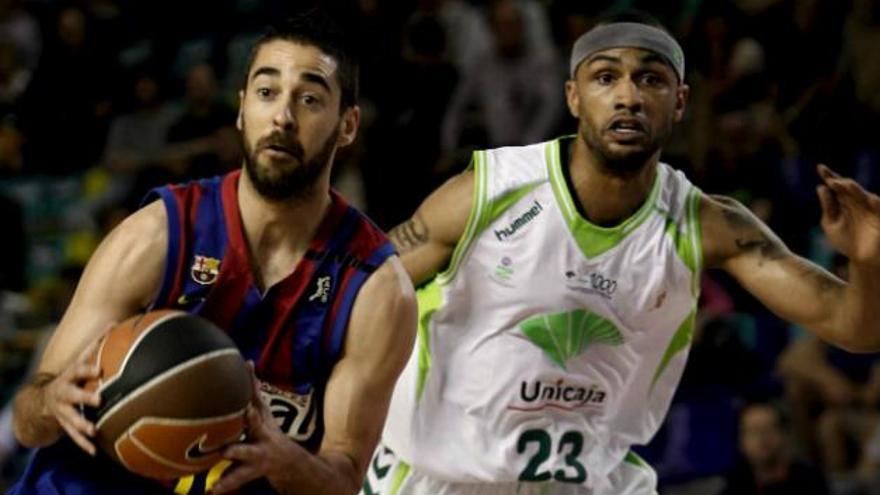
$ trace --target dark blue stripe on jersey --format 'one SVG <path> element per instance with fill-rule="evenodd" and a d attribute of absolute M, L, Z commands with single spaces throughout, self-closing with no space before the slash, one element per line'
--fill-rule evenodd
<path fill-rule="evenodd" d="M 251 360 L 255 362 L 258 360 L 270 326 L 272 317 L 270 306 L 260 305 L 261 297 L 255 288 L 251 287 L 246 293 L 242 306 L 237 314 L 229 331 L 233 339 L 239 347 L 246 360 Z"/>
<path fill-rule="evenodd" d="M 165 269 L 161 287 L 157 296 L 152 305 L 161 305 L 165 303 L 172 289 L 176 267 L 181 248 L 179 239 L 180 225 L 177 202 L 172 191 L 166 187 L 151 190 L 146 196 L 142 204 L 145 205 L 157 199 L 161 199 L 164 203 L 168 224 L 168 238 Z"/>
<path fill-rule="evenodd" d="M 206 180 L 198 182 L 201 189 L 201 197 L 198 207 L 198 212 L 194 224 L 195 236 L 194 234 L 195 245 L 194 254 L 207 255 L 221 260 L 226 250 L 228 237 L 220 193 L 220 180 L 216 178 L 210 181 Z"/>
<path fill-rule="evenodd" d="M 330 344 L 328 352 L 330 362 L 335 362 L 339 357 L 350 318 L 351 309 L 362 285 L 375 268 L 369 271 L 360 269 L 351 278 L 347 285 L 342 302 L 332 325 Z M 387 241 L 366 260 L 366 267 L 377 267 L 395 252 L 393 245 Z"/>

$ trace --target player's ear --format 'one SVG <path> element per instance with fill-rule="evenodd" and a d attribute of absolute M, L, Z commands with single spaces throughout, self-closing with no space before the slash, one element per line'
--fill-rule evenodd
<path fill-rule="evenodd" d="M 355 140 L 359 126 L 360 118 L 360 108 L 356 105 L 352 105 L 344 110 L 339 125 L 339 132 L 337 140 L 338 147 L 344 147 L 349 145 Z"/>
<path fill-rule="evenodd" d="M 565 86 L 566 101 L 571 115 L 577 119 L 579 116 L 579 96 L 577 92 L 577 85 L 574 79 L 566 81 Z"/>
<path fill-rule="evenodd" d="M 690 90 L 688 84 L 680 83 L 676 91 L 676 101 L 674 117 L 674 122 L 680 122 L 683 118 Z"/>
<path fill-rule="evenodd" d="M 238 94 L 239 102 L 238 111 L 236 119 L 236 126 L 239 131 L 241 131 L 243 127 L 243 117 L 242 113 L 244 101 L 244 94 L 245 96 L 244 90 L 240 90 Z"/>

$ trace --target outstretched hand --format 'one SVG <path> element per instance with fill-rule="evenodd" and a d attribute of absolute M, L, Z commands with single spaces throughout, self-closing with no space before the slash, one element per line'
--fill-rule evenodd
<path fill-rule="evenodd" d="M 867 191 L 852 179 L 843 177 L 821 163 L 817 168 L 823 183 L 817 187 L 822 210 L 821 224 L 831 244 L 835 249 L 855 263 L 880 267 L 880 197 Z"/>

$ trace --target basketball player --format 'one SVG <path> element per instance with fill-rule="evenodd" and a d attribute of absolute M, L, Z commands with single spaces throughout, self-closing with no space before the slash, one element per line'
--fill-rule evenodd
<path fill-rule="evenodd" d="M 851 278 L 848 284 L 794 254 L 745 207 L 731 199 L 703 194 L 680 172 L 659 161 L 663 142 L 683 115 L 688 94 L 681 47 L 666 31 L 641 22 L 614 22 L 591 29 L 574 44 L 565 91 L 569 108 L 578 121 L 578 134 L 544 143 L 474 152 L 470 168 L 432 193 L 410 219 L 390 234 L 419 292 L 419 331 L 414 352 L 395 390 L 384 434 L 361 493 L 365 495 L 656 494 L 656 474 L 629 447 L 647 443 L 659 428 L 684 368 L 694 326 L 702 269 L 721 267 L 780 316 L 804 326 L 826 341 L 854 352 L 880 350 L 880 198 L 820 165 L 822 225 L 832 245 L 849 258 Z"/>
<path fill-rule="evenodd" d="M 241 96 L 237 123 L 247 152 L 243 169 L 226 176 L 155 190 L 153 201 L 127 219 L 105 239 L 88 264 L 72 302 L 46 350 L 36 379 L 20 391 L 15 400 L 15 433 L 25 446 L 40 447 L 13 494 L 82 494 L 202 493 L 213 484 L 213 492 L 356 494 L 380 434 L 393 386 L 410 352 L 415 332 L 415 298 L 412 286 L 388 239 L 372 224 L 329 188 L 330 167 L 337 149 L 354 141 L 360 116 L 356 100 L 357 69 L 338 27 L 318 11 L 275 29 L 257 43 Z M 82 381 L 99 376 L 99 370 L 87 364 L 86 357 L 105 328 L 147 308 L 175 308 L 204 316 L 228 331 L 246 358 L 254 361 L 260 390 L 247 415 L 249 436 L 246 442 L 226 449 L 227 461 L 207 473 L 178 481 L 166 489 L 127 473 L 94 450 L 95 426 L 78 414 L 79 405 L 98 406 L 99 396 L 81 388 Z"/>

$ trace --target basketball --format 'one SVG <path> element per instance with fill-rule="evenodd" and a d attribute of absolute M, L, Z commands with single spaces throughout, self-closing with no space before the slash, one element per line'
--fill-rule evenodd
<path fill-rule="evenodd" d="M 244 414 L 253 394 L 250 374 L 241 355 L 232 340 L 220 329 L 207 320 L 181 311 L 160 310 L 133 317 L 112 328 L 98 345 L 92 361 L 100 363 L 100 378 L 85 384 L 88 390 L 99 390 L 101 397 L 100 407 L 86 409 L 86 417 L 96 425 L 96 442 L 109 456 L 134 473 L 151 478 L 168 479 L 180 477 L 208 469 L 218 461 L 223 447 L 241 438 L 245 427 Z"/>

